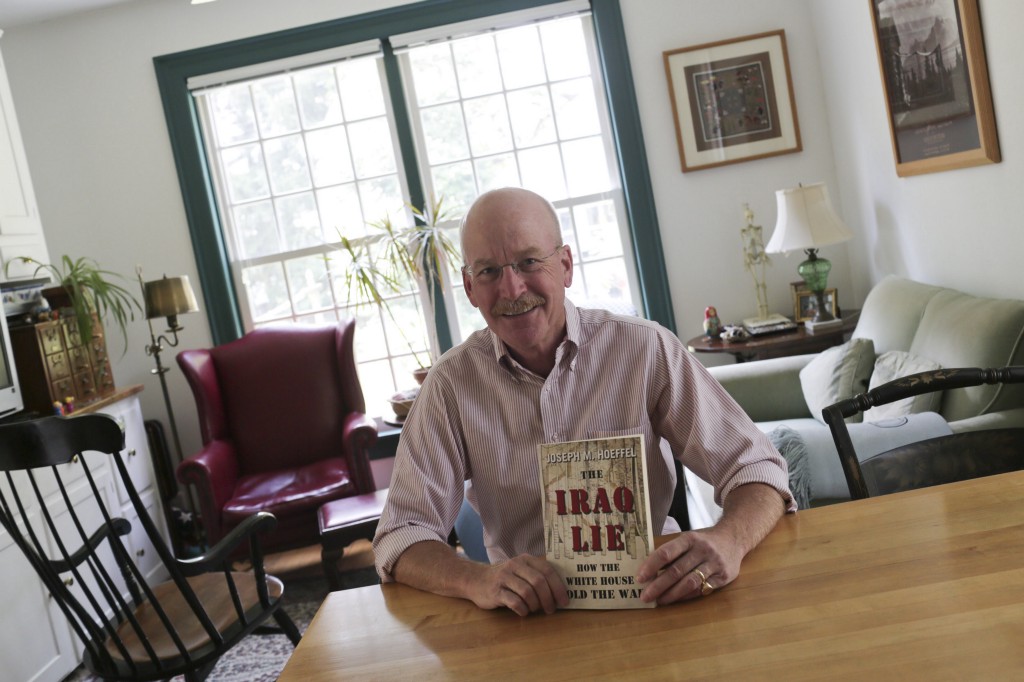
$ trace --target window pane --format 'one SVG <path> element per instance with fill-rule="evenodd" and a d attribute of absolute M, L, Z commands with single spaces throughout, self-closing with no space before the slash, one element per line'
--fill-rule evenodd
<path fill-rule="evenodd" d="M 342 122 L 342 110 L 333 68 L 328 67 L 319 67 L 294 74 L 294 83 L 303 127 L 308 129 Z"/>
<path fill-rule="evenodd" d="M 610 261 L 601 261 L 591 264 L 584 264 L 580 269 L 586 289 L 586 299 L 594 300 L 609 299 L 630 301 L 632 297 L 628 280 L 622 267 L 615 259 Z M 573 290 L 577 288 L 574 281 Z"/>
<path fill-rule="evenodd" d="M 456 41 L 452 45 L 457 70 L 460 93 L 463 98 L 497 92 L 502 89 L 501 76 L 494 40 L 490 34 L 483 35 Z"/>
<path fill-rule="evenodd" d="M 263 265 L 245 268 L 242 274 L 243 283 L 246 288 L 251 318 L 256 322 L 267 321 L 291 315 L 291 309 L 287 287 L 281 263 L 272 263 Z"/>
<path fill-rule="evenodd" d="M 278 223 L 280 227 L 281 236 L 286 250 L 294 250 L 311 246 L 319 246 L 323 244 L 324 240 L 315 201 L 312 193 L 308 192 L 281 198 L 275 202 Z"/>
<path fill-rule="evenodd" d="M 239 84 L 216 91 L 210 95 L 210 109 L 216 133 L 217 142 L 221 146 L 228 146 L 240 143 L 255 141 L 258 137 L 255 114 L 248 86 L 244 84 Z"/>
<path fill-rule="evenodd" d="M 519 153 L 518 157 L 523 187 L 531 190 L 545 197 L 550 201 L 555 201 L 563 199 L 567 196 L 560 154 L 557 144 L 524 150 Z"/>
<path fill-rule="evenodd" d="M 546 80 L 543 56 L 536 28 L 533 25 L 499 32 L 496 36 L 499 56 L 505 89 L 513 89 L 540 83 Z"/>
<path fill-rule="evenodd" d="M 233 213 L 235 233 L 236 234 L 235 245 L 240 258 L 254 258 L 275 253 L 280 250 L 280 244 L 277 232 L 273 206 L 270 200 L 235 207 Z"/>
<path fill-rule="evenodd" d="M 622 245 L 614 203 L 610 201 L 602 201 L 573 207 L 573 215 L 579 230 L 580 258 L 585 261 L 622 255 Z"/>
<path fill-rule="evenodd" d="M 366 222 L 375 222 L 386 217 L 399 218 L 405 200 L 397 176 L 391 175 L 358 183 L 359 194 L 363 208 L 363 215 Z"/>
<path fill-rule="evenodd" d="M 409 53 L 410 65 L 415 85 L 417 103 L 422 106 L 451 101 L 459 97 L 458 89 L 453 62 L 448 44 L 438 44 L 417 48 Z"/>
<path fill-rule="evenodd" d="M 547 87 L 536 87 L 508 93 L 509 114 L 511 121 L 516 145 L 520 147 L 537 145 L 554 141 L 557 136 Z"/>
<path fill-rule="evenodd" d="M 309 159 L 314 181 L 317 187 L 353 181 L 355 177 L 351 162 L 350 153 L 346 132 L 344 126 L 335 126 L 307 134 L 307 145 L 309 152 Z"/>
<path fill-rule="evenodd" d="M 345 184 L 316 191 L 316 196 L 325 238 L 329 242 L 340 241 L 341 233 L 351 238 L 358 238 L 366 234 L 366 227 L 360 205 L 358 194 L 354 184 Z"/>
<path fill-rule="evenodd" d="M 577 18 L 547 22 L 539 26 L 548 76 L 552 80 L 560 80 L 590 74 L 590 62 L 581 24 Z"/>
<path fill-rule="evenodd" d="M 293 135 L 288 137 L 272 139 L 265 142 L 264 149 L 272 189 L 275 194 L 304 190 L 311 188 L 311 181 L 304 148 L 300 135 Z"/>
<path fill-rule="evenodd" d="M 599 193 L 611 188 L 606 152 L 601 139 L 597 137 L 563 143 L 562 150 L 565 166 L 565 175 L 569 184 L 569 194 L 575 196 Z"/>
<path fill-rule="evenodd" d="M 466 158 L 469 154 L 460 104 L 446 104 L 421 110 L 421 123 L 429 161 L 432 165 Z"/>
<path fill-rule="evenodd" d="M 298 131 L 300 127 L 298 114 L 290 79 L 286 76 L 280 76 L 253 82 L 252 90 L 259 126 L 261 134 L 265 137 L 290 133 Z"/>
<path fill-rule="evenodd" d="M 511 150 L 513 147 L 511 130 L 504 96 L 497 95 L 468 100 L 464 103 L 470 143 L 473 155 L 480 156 Z"/>
<path fill-rule="evenodd" d="M 325 310 L 333 307 L 333 301 L 326 263 L 324 256 L 319 255 L 288 260 L 285 264 L 295 313 L 299 314 Z"/>
<path fill-rule="evenodd" d="M 370 414 L 377 415 L 393 415 L 388 398 L 396 392 L 395 383 L 389 360 L 381 360 L 374 362 L 359 362 L 358 372 L 365 402 Z"/>
<path fill-rule="evenodd" d="M 477 191 L 474 177 L 472 164 L 467 161 L 434 168 L 432 174 L 434 186 L 438 196 L 443 196 L 446 204 L 450 210 L 462 211 L 468 208 L 477 195 Z"/>
<path fill-rule="evenodd" d="M 235 203 L 268 197 L 270 193 L 260 145 L 256 144 L 249 144 L 244 146 L 225 149 L 221 154 L 221 158 L 225 180 L 232 202 Z"/>
<path fill-rule="evenodd" d="M 493 189 L 504 187 L 520 185 L 518 168 L 514 154 L 503 154 L 501 155 L 479 159 L 474 162 L 478 180 L 480 193 Z"/>
<path fill-rule="evenodd" d="M 594 95 L 593 82 L 589 77 L 553 84 L 551 90 L 559 137 L 565 139 L 600 134 L 601 130 L 596 101 Z"/>
<path fill-rule="evenodd" d="M 357 177 L 364 178 L 396 172 L 396 161 L 388 121 L 384 118 L 375 118 L 349 125 L 349 138 Z"/>
<path fill-rule="evenodd" d="M 349 122 L 371 117 L 383 116 L 386 112 L 377 59 L 372 57 L 343 62 L 335 68 L 341 90 L 341 96 L 345 117 Z"/>

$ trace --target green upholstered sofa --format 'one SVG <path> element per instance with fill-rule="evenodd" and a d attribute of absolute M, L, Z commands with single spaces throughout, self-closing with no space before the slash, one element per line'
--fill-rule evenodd
<path fill-rule="evenodd" d="M 863 306 L 852 339 L 871 339 L 875 358 L 889 351 L 904 351 L 916 357 L 925 358 L 942 367 L 995 367 L 1024 364 L 1024 301 L 985 298 L 888 275 L 871 290 Z M 764 432 L 771 433 L 783 425 L 806 435 L 808 465 L 804 474 L 810 477 L 810 503 L 816 505 L 850 498 L 827 425 L 808 406 L 800 373 L 819 353 L 715 367 L 710 370 Z M 937 406 L 932 407 L 953 432 L 1000 426 L 1024 426 L 1024 386 L 982 386 L 943 393 Z M 865 423 L 862 430 L 874 427 Z"/>

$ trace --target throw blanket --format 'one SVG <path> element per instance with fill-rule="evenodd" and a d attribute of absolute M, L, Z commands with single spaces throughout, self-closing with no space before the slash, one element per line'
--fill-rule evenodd
<path fill-rule="evenodd" d="M 829 429 L 819 423 L 800 424 L 795 428 L 781 424 L 768 434 L 771 441 L 788 463 L 790 487 L 800 508 L 809 508 L 814 502 L 829 499 L 850 499 L 849 491 L 836 448 Z M 952 430 L 941 415 L 934 412 L 925 412 L 882 421 L 848 424 L 848 431 L 860 461 L 899 446 L 927 439 L 951 434 Z"/>

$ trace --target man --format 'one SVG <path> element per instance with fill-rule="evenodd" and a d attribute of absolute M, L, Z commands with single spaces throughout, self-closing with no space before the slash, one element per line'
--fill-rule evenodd
<path fill-rule="evenodd" d="M 485 193 L 470 207 L 462 226 L 463 278 L 466 294 L 488 324 L 435 363 L 403 427 L 387 503 L 374 542 L 378 571 L 384 581 L 396 580 L 430 592 L 469 599 L 482 608 L 507 607 L 521 615 L 540 610 L 549 613 L 569 602 L 565 585 L 545 557 L 536 445 L 542 443 L 643 433 L 648 444 L 648 466 L 653 525 L 664 533 L 678 529 L 667 515 L 676 477 L 656 445 L 664 437 L 685 466 L 713 484 L 725 510 L 721 520 L 711 529 L 684 533 L 649 555 L 636 579 L 646 585 L 640 598 L 663 604 L 708 594 L 736 578 L 742 558 L 769 532 L 785 510 L 795 511 L 784 461 L 756 427 L 670 332 L 647 320 L 576 308 L 564 295 L 574 276 L 570 247 L 562 244 L 558 219 L 553 207 L 538 194 L 508 187 Z M 461 559 L 445 541 L 460 509 L 466 479 L 468 501 L 481 514 L 490 565 Z"/>

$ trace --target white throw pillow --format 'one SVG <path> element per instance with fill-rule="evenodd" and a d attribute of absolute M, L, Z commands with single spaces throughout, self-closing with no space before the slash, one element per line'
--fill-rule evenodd
<path fill-rule="evenodd" d="M 939 364 L 927 358 L 906 351 L 894 350 L 882 354 L 876 359 L 869 385 L 869 390 L 896 379 L 916 373 L 941 369 Z M 912 397 L 870 409 L 864 412 L 864 422 L 875 422 L 925 412 L 939 412 L 943 392 L 937 391 L 930 393 Z"/>
<path fill-rule="evenodd" d="M 800 371 L 800 378 L 802 390 L 806 403 L 813 417 L 823 423 L 822 410 L 828 406 L 866 391 L 875 361 L 873 340 L 866 338 L 855 338 L 843 344 L 823 351 Z M 849 422 L 860 422 L 863 416 L 859 414 L 845 420 Z"/>

